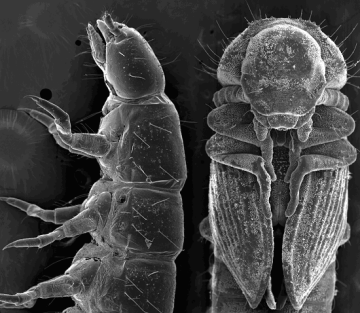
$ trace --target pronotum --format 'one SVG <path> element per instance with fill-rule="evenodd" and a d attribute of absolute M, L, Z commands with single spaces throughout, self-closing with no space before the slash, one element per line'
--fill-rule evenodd
<path fill-rule="evenodd" d="M 146 40 L 134 29 L 113 21 L 110 15 L 106 13 L 97 22 L 99 34 L 90 23 L 87 28 L 93 59 L 102 70 L 110 94 L 102 109 L 103 117 L 97 134 L 72 134 L 69 115 L 53 103 L 35 96 L 28 96 L 54 117 L 52 118 L 36 110 L 26 110 L 32 117 L 46 126 L 60 146 L 74 153 L 97 158 L 103 176 L 92 187 L 86 200 L 81 205 L 59 208 L 49 212 L 37 206 L 15 198 L 0 199 L 34 217 L 57 224 L 63 224 L 53 232 L 30 239 L 21 239 L 9 244 L 4 248 L 19 247 L 43 247 L 57 240 L 89 232 L 94 240 L 80 249 L 74 258 L 71 267 L 61 276 L 39 284 L 22 293 L 14 295 L 0 294 L 0 308 L 32 308 L 37 298 L 72 297 L 76 305 L 63 311 L 69 313 L 142 312 L 157 313 L 172 313 L 174 304 L 176 267 L 174 261 L 182 249 L 184 236 L 182 201 L 180 193 L 186 179 L 186 166 L 179 117 L 174 105 L 164 93 L 165 80 L 161 65 Z"/>
<path fill-rule="evenodd" d="M 206 150 L 211 159 L 209 195 L 209 216 L 203 220 L 200 228 L 202 235 L 213 243 L 215 260 L 212 270 L 212 313 L 263 312 L 276 309 L 282 312 L 331 312 L 335 289 L 335 258 L 338 247 L 349 239 L 350 229 L 347 221 L 349 167 L 356 159 L 356 150 L 346 139 L 354 130 L 355 122 L 346 112 L 349 104 L 348 98 L 339 91 L 347 82 L 347 67 L 341 52 L 335 44 L 315 23 L 301 19 L 279 18 L 267 18 L 252 22 L 249 27 L 231 42 L 222 55 L 217 71 L 217 77 L 223 88 L 214 94 L 213 100 L 216 107 L 208 116 L 208 126 L 217 133 L 207 141 Z"/>

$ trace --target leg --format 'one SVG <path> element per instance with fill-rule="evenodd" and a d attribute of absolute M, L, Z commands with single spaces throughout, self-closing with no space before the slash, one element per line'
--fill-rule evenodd
<path fill-rule="evenodd" d="M 339 109 L 326 106 L 318 106 L 313 117 L 313 129 L 309 136 L 309 139 L 305 142 L 300 142 L 296 136 L 293 136 L 291 144 L 289 148 L 289 158 L 290 164 L 284 180 L 286 183 L 290 183 L 290 194 L 291 198 L 285 213 L 287 217 L 293 216 L 299 201 L 299 190 L 304 177 L 308 174 L 315 171 L 336 169 L 336 168 L 348 166 L 355 162 L 357 154 L 356 150 L 347 140 L 342 138 L 349 136 L 353 131 L 355 127 L 355 123 L 351 116 Z"/>
<path fill-rule="evenodd" d="M 4 294 L 0 294 L 0 298 L 4 300 L 0 302 L 0 308 L 9 309 L 18 309 L 31 308 L 35 305 L 36 301 L 36 299 L 28 299 L 30 298 L 23 296 L 19 296 L 23 294 L 17 294 L 13 296 L 8 295 Z M 22 304 L 15 304 L 14 301 L 18 301 L 15 303 L 20 303 Z M 26 302 L 22 303 L 22 302 L 26 299 Z M 10 303 L 4 301 L 11 301 Z"/>
<path fill-rule="evenodd" d="M 273 141 L 270 135 L 270 132 L 267 132 L 263 141 L 259 141 L 254 130 L 254 125 L 255 121 L 252 114 L 250 114 L 250 105 L 243 103 L 227 103 L 229 104 L 224 104 L 210 112 L 207 119 L 209 127 L 217 133 L 234 139 L 246 143 L 259 147 L 261 152 L 261 156 L 264 161 L 264 167 L 271 178 L 271 182 L 277 180 L 272 163 L 273 155 Z"/>
<path fill-rule="evenodd" d="M 74 217 L 64 222 L 62 226 L 59 227 L 52 232 L 45 235 L 41 235 L 35 238 L 30 238 L 20 239 L 9 244 L 3 248 L 3 250 L 8 248 L 15 247 L 17 248 L 22 247 L 36 247 L 41 248 L 50 244 L 55 241 L 75 236 L 96 230 L 98 225 L 99 220 L 101 220 L 101 214 L 105 214 L 107 216 L 111 203 L 111 195 L 107 192 L 103 192 L 86 203 L 86 208 Z M 16 206 L 22 208 L 26 209 L 30 207 L 27 203 L 20 200 L 10 198 L 12 202 L 15 202 Z M 73 214 L 78 208 L 69 209 L 70 214 Z M 42 214 L 42 212 L 38 210 L 38 214 Z"/>
<path fill-rule="evenodd" d="M 330 170 L 335 169 L 341 167 L 348 166 L 348 163 L 344 161 L 322 155 L 307 155 L 305 156 L 301 156 L 298 162 L 296 169 L 292 172 L 291 177 L 289 181 L 290 185 L 290 200 L 287 208 L 285 212 L 286 217 L 290 217 L 294 214 L 297 207 L 299 203 L 299 193 L 300 187 L 305 176 L 306 175 L 312 172 L 323 170 Z M 336 150 L 336 143 L 333 148 Z"/>
<path fill-rule="evenodd" d="M 36 217 L 46 222 L 50 222 L 56 224 L 62 224 L 67 221 L 71 219 L 79 213 L 81 209 L 81 205 L 76 205 L 68 207 L 58 208 L 54 210 L 45 210 L 33 204 L 17 199 L 8 197 L 0 197 L 0 200 L 5 202 L 13 206 L 18 208 L 29 216 Z"/>
<path fill-rule="evenodd" d="M 90 155 L 77 150 L 72 149 L 71 146 L 67 145 L 66 143 L 62 141 L 59 135 L 55 124 L 53 119 L 47 115 L 40 112 L 39 111 L 25 108 L 23 108 L 18 110 L 22 111 L 26 111 L 30 116 L 42 124 L 47 127 L 49 133 L 53 136 L 55 140 L 58 145 L 72 153 L 81 155 L 92 158 L 94 157 Z"/>
<path fill-rule="evenodd" d="M 77 133 L 73 134 L 71 131 L 71 127 L 69 115 L 55 104 L 36 96 L 28 95 L 27 97 L 33 100 L 38 105 L 51 114 L 54 118 L 53 122 L 42 113 L 36 113 L 35 109 L 31 112 L 35 118 L 49 128 L 54 123 L 59 138 L 63 143 L 62 147 L 69 147 L 74 150 L 82 152 L 87 156 L 98 157 L 103 157 L 110 151 L 111 145 L 110 143 L 104 135 L 96 134 Z M 51 129 L 50 132 L 54 133 L 55 131 Z"/>
<path fill-rule="evenodd" d="M 260 200 L 263 211 L 267 219 L 271 219 L 271 209 L 269 201 L 271 188 L 271 177 L 266 168 L 266 162 L 263 157 L 255 154 L 257 148 L 252 145 L 242 141 L 224 136 L 216 134 L 208 140 L 206 147 L 206 151 L 210 158 L 215 161 L 244 171 L 249 172 L 256 176 L 260 190 Z"/>
<path fill-rule="evenodd" d="M 0 307 L 13 309 L 16 308 L 29 308 L 33 307 L 35 303 L 38 298 L 47 299 L 45 298 L 60 297 L 64 297 L 73 295 L 79 293 L 83 291 L 83 285 L 81 280 L 76 277 L 72 277 L 71 275 L 63 275 L 50 280 L 39 284 L 22 293 L 18 293 L 15 295 L 0 294 L 0 301 L 4 303 L 0 303 Z M 82 265 L 81 263 L 77 266 L 79 267 Z"/>

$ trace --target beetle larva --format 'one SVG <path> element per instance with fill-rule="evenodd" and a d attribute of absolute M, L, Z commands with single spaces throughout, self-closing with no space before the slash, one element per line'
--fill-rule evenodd
<path fill-rule="evenodd" d="M 43 247 L 57 240 L 90 232 L 94 240 L 78 251 L 65 275 L 41 283 L 25 292 L 14 295 L 0 294 L 0 307 L 7 308 L 33 307 L 37 298 L 72 297 L 77 305 L 64 311 L 68 313 L 143 312 L 172 313 L 174 304 L 176 267 L 174 261 L 182 248 L 184 235 L 182 203 L 180 192 L 186 179 L 186 166 L 179 117 L 174 105 L 164 93 L 165 79 L 160 63 L 146 40 L 134 29 L 113 21 L 108 13 L 96 22 L 105 41 L 90 23 L 87 28 L 93 59 L 104 73 L 104 79 L 110 94 L 103 107 L 103 117 L 97 134 L 72 134 L 69 115 L 54 104 L 35 96 L 28 96 L 52 115 L 55 119 L 35 110 L 27 110 L 31 116 L 48 127 L 58 144 L 72 152 L 96 158 L 102 171 L 102 178 L 92 186 L 88 197 L 82 204 L 48 211 L 18 199 L 6 198 L 1 199 L 33 216 L 48 222 L 63 224 L 51 233 L 34 238 L 18 240 L 4 247 Z"/>
<path fill-rule="evenodd" d="M 208 126 L 217 133 L 207 141 L 206 150 L 211 159 L 209 195 L 209 216 L 203 220 L 200 228 L 202 235 L 213 243 L 215 260 L 212 270 L 212 313 L 265 312 L 276 309 L 282 312 L 330 312 L 335 291 L 335 259 L 337 248 L 349 239 L 350 229 L 347 223 L 349 165 L 356 161 L 356 150 L 346 139 L 354 130 L 355 123 L 351 116 L 345 113 L 349 105 L 348 98 L 339 91 L 345 84 L 347 79 L 346 63 L 338 47 L 315 23 L 301 19 L 279 18 L 270 18 L 255 21 L 226 48 L 217 69 L 217 77 L 223 88 L 215 94 L 213 100 L 216 107 L 208 116 Z"/>

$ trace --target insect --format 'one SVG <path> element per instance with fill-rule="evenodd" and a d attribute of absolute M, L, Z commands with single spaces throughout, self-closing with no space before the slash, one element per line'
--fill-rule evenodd
<path fill-rule="evenodd" d="M 36 247 L 41 248 L 57 240 L 89 232 L 94 240 L 78 251 L 69 269 L 61 276 L 39 284 L 22 293 L 14 295 L 0 294 L 0 308 L 31 308 L 38 298 L 71 297 L 77 305 L 64 311 L 69 313 L 112 312 L 147 312 L 166 313 L 173 312 L 176 269 L 174 261 L 182 249 L 184 234 L 182 202 L 180 192 L 186 180 L 186 166 L 179 117 L 174 105 L 164 93 L 165 79 L 160 63 L 146 40 L 134 29 L 112 20 L 110 14 L 106 13 L 97 21 L 98 33 L 90 23 L 87 28 L 93 59 L 102 70 L 110 94 L 103 107 L 103 117 L 97 134 L 72 133 L 68 114 L 54 104 L 35 96 L 27 96 L 52 115 L 53 119 L 37 110 L 26 110 L 32 117 L 46 126 L 60 146 L 74 153 L 96 158 L 101 168 L 102 177 L 92 187 L 87 198 L 82 204 L 46 211 L 33 204 L 12 197 L 0 199 L 34 217 L 61 225 L 51 233 L 33 238 L 21 239 L 9 244 L 4 248 Z"/>
<path fill-rule="evenodd" d="M 216 107 L 207 117 L 209 127 L 216 132 L 206 143 L 206 152 L 211 157 L 209 196 L 209 215 L 200 224 L 200 233 L 214 245 L 214 264 L 211 271 L 212 313 L 242 312 L 267 312 L 274 309 L 284 312 L 331 312 L 335 289 L 335 258 L 338 247 L 350 238 L 350 227 L 347 221 L 349 166 L 356 161 L 356 150 L 346 139 L 355 129 L 354 119 L 345 112 L 349 105 L 348 98 L 339 91 L 347 82 L 347 67 L 341 52 L 334 42 L 313 22 L 301 19 L 279 18 L 267 18 L 254 21 L 227 46 L 217 68 L 217 77 L 223 88 L 212 97 Z"/>

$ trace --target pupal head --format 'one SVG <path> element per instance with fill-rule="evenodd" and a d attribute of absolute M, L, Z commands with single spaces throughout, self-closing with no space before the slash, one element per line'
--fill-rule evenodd
<path fill-rule="evenodd" d="M 286 18 L 278 19 L 270 18 L 254 22 L 227 47 L 221 60 L 217 72 L 218 79 L 222 85 L 240 85 L 243 91 L 242 98 L 249 103 L 257 121 L 262 128 L 285 130 L 303 128 L 302 132 L 311 130 L 311 118 L 315 110 L 315 106 L 323 103 L 324 93 L 325 88 L 341 89 L 346 82 L 346 65 L 343 57 L 338 47 L 321 30 L 317 25 L 309 21 L 300 20 L 294 20 Z"/>
<path fill-rule="evenodd" d="M 97 25 L 104 39 L 99 34 L 92 25 L 88 24 L 87 30 L 90 41 L 92 55 L 97 65 L 103 70 L 105 81 L 112 95 L 125 99 L 136 99 L 164 92 L 165 84 L 165 78 L 160 63 L 148 43 L 137 30 L 128 27 L 124 24 L 116 22 L 111 19 L 110 15 L 106 13 L 102 19 L 97 20 Z"/>

